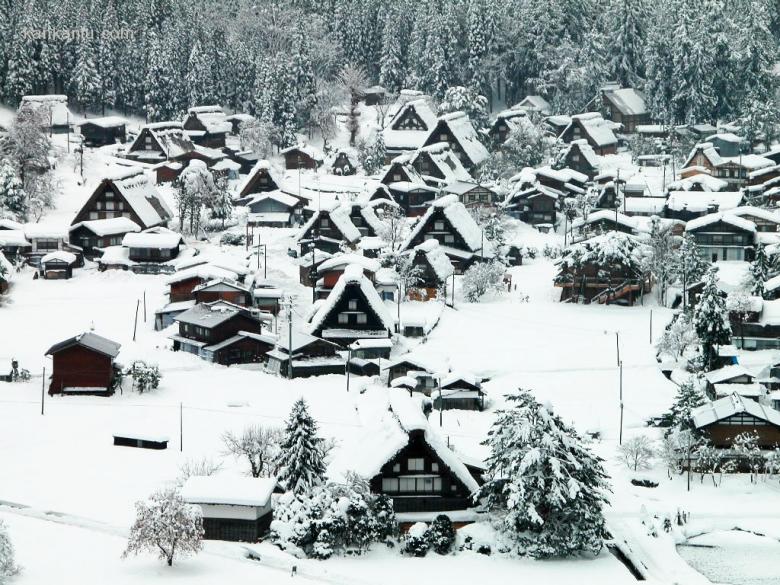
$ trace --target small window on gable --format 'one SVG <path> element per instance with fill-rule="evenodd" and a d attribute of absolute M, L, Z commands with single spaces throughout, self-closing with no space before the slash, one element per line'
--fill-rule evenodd
<path fill-rule="evenodd" d="M 408 471 L 424 471 L 424 458 L 408 458 Z"/>
<path fill-rule="evenodd" d="M 348 301 L 348 306 L 349 310 L 357 310 L 357 301 L 358 300 L 352 299 Z"/>
<path fill-rule="evenodd" d="M 437 462 L 433 462 L 431 466 L 432 471 L 434 472 L 438 472 L 439 470 L 439 466 Z"/>
<path fill-rule="evenodd" d="M 349 318 L 348 314 L 344 313 L 339 313 L 338 316 L 338 323 L 341 324 L 346 324 L 349 322 Z"/>
<path fill-rule="evenodd" d="M 435 230 L 440 231 L 444 229 L 444 222 L 440 220 L 438 220 L 434 222 L 434 228 Z"/>
<path fill-rule="evenodd" d="M 359 313 L 357 316 L 357 323 L 360 324 L 367 324 L 367 315 L 364 313 Z"/>
<path fill-rule="evenodd" d="M 400 463 L 397 463 L 393 465 L 393 472 L 395 473 L 399 473 L 401 469 L 400 468 Z"/>

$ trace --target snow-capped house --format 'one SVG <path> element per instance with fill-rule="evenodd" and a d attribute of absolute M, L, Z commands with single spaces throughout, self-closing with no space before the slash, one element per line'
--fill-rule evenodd
<path fill-rule="evenodd" d="M 707 383 L 706 390 L 709 397 L 713 400 L 725 394 L 730 394 L 734 392 L 740 393 L 740 388 L 753 386 L 757 377 L 741 365 L 737 364 L 734 365 L 727 365 L 717 369 L 705 373 L 705 378 Z"/>
<path fill-rule="evenodd" d="M 514 190 L 507 196 L 504 207 L 508 214 L 524 222 L 532 225 L 545 224 L 555 224 L 557 216 L 557 212 L 564 196 L 562 192 L 537 182 L 531 185 L 525 184 Z"/>
<path fill-rule="evenodd" d="M 102 219 L 81 221 L 72 225 L 69 229 L 69 242 L 81 247 L 85 257 L 92 259 L 100 254 L 102 248 L 121 245 L 124 235 L 141 231 L 141 227 L 131 219 L 127 217 L 115 217 Z"/>
<path fill-rule="evenodd" d="M 246 206 L 249 211 L 247 218 L 248 224 L 254 226 L 279 227 L 292 227 L 300 217 L 303 205 L 300 199 L 276 190 L 253 195 L 247 202 Z"/>
<path fill-rule="evenodd" d="M 748 260 L 752 258 L 756 235 L 756 227 L 754 223 L 748 220 L 726 212 L 708 214 L 688 222 L 685 231 L 693 236 L 700 252 L 703 257 L 713 262 L 727 260 Z"/>
<path fill-rule="evenodd" d="M 167 279 L 166 283 L 169 287 L 169 298 L 170 302 L 178 302 L 194 300 L 194 289 L 213 280 L 221 279 L 238 280 L 239 275 L 231 270 L 208 264 L 186 268 L 178 271 Z"/>
<path fill-rule="evenodd" d="M 331 162 L 329 162 L 329 169 L 332 174 L 342 176 L 348 176 L 356 174 L 359 164 L 356 154 L 353 150 L 343 149 L 338 149 L 331 158 Z"/>
<path fill-rule="evenodd" d="M 124 143 L 126 139 L 126 129 L 127 121 L 123 118 L 116 116 L 105 116 L 107 117 L 93 118 L 86 120 L 79 125 L 79 131 L 82 136 L 86 146 L 95 147 L 120 143 Z"/>
<path fill-rule="evenodd" d="M 780 413 L 768 406 L 734 393 L 703 405 L 694 409 L 691 413 L 693 423 L 696 429 L 706 435 L 709 440 L 715 447 L 728 449 L 733 447 L 734 438 L 741 433 L 749 433 L 758 435 L 758 446 L 763 449 L 773 449 L 780 441 Z"/>
<path fill-rule="evenodd" d="M 138 233 L 127 233 L 122 240 L 122 246 L 128 250 L 128 257 L 130 261 L 138 263 L 158 263 L 167 262 L 177 257 L 184 242 L 182 236 L 178 233 L 166 230 L 165 232 L 154 232 L 146 231 Z"/>
<path fill-rule="evenodd" d="M 447 281 L 455 272 L 454 266 L 436 239 L 429 239 L 416 246 L 407 253 L 413 255 L 412 263 L 419 268 L 420 274 L 417 282 L 406 290 L 406 297 L 413 300 L 425 301 L 438 298 L 439 291 L 445 286 Z"/>
<path fill-rule="evenodd" d="M 410 250 L 427 240 L 434 239 L 438 241 L 443 252 L 449 257 L 457 272 L 461 272 L 474 262 L 493 257 L 493 253 L 481 230 L 463 204 L 453 195 L 448 195 L 433 202 L 424 215 L 415 225 L 406 241 L 402 244 L 401 251 Z"/>
<path fill-rule="evenodd" d="M 505 142 L 511 134 L 515 132 L 520 128 L 526 125 L 530 125 L 527 111 L 523 109 L 512 109 L 500 111 L 488 129 L 488 134 L 493 141 L 497 144 L 501 144 Z"/>
<path fill-rule="evenodd" d="M 279 315 L 281 301 L 283 294 L 283 290 L 264 281 L 255 281 L 251 294 L 253 301 L 253 306 L 257 309 L 271 314 L 275 316 Z"/>
<path fill-rule="evenodd" d="M 179 327 L 178 333 L 170 336 L 174 351 L 184 351 L 197 355 L 205 360 L 225 365 L 263 361 L 266 353 L 272 349 L 276 340 L 272 336 L 262 334 L 263 315 L 232 303 L 223 300 L 198 304 L 173 318 Z M 270 316 L 264 320 L 271 321 Z"/>
<path fill-rule="evenodd" d="M 411 163 L 410 155 L 400 155 L 392 160 L 390 165 L 381 177 L 380 182 L 390 188 L 393 183 L 402 183 L 400 182 L 425 184 L 425 180 L 419 172 Z"/>
<path fill-rule="evenodd" d="M 457 182 L 475 182 L 472 177 L 452 150 L 447 142 L 439 142 L 421 148 L 414 152 L 399 157 L 394 160 L 408 161 L 419 173 L 427 185 L 436 187 Z"/>
<path fill-rule="evenodd" d="M 725 191 L 728 187 L 728 183 L 722 179 L 716 178 L 705 172 L 696 172 L 684 178 L 679 179 L 667 185 L 668 192 L 677 191 L 712 192 Z"/>
<path fill-rule="evenodd" d="M 631 305 L 638 301 L 640 296 L 651 291 L 652 282 L 643 269 L 644 258 L 648 251 L 648 246 L 642 243 L 633 236 L 615 231 L 593 237 L 583 242 L 569 246 L 558 261 L 558 273 L 555 278 L 555 286 L 562 289 L 560 302 L 576 302 L 581 299 L 584 303 L 613 303 Z"/>
<path fill-rule="evenodd" d="M 8 260 L 15 260 L 21 256 L 29 253 L 31 249 L 31 244 L 25 236 L 23 225 L 13 221 L 4 219 L 0 219 L 0 250 Z"/>
<path fill-rule="evenodd" d="M 401 206 L 407 217 L 416 217 L 424 214 L 428 206 L 439 195 L 439 189 L 429 186 L 424 183 L 408 182 L 393 182 L 388 187 L 394 199 Z"/>
<path fill-rule="evenodd" d="M 195 145 L 185 134 L 182 124 L 178 122 L 158 122 L 143 126 L 135 139 L 126 150 L 125 157 L 131 160 L 148 163 L 157 163 L 165 161 L 179 161 L 195 149 Z"/>
<path fill-rule="evenodd" d="M 121 346 L 117 343 L 91 332 L 86 332 L 57 343 L 49 348 L 45 355 L 52 357 L 53 365 L 48 394 L 78 394 L 109 395 L 113 393 L 116 379 L 116 369 L 114 362 Z"/>
<path fill-rule="evenodd" d="M 382 132 L 383 139 L 386 147 L 386 162 L 390 162 L 397 155 L 420 148 L 424 143 L 430 131 L 437 124 L 437 118 L 426 99 L 414 99 L 403 104 L 396 112 Z"/>
<path fill-rule="evenodd" d="M 216 105 L 198 106 L 189 108 L 182 126 L 185 134 L 197 145 L 212 148 L 221 148 L 225 146 L 226 135 L 232 131 L 232 124 L 228 121 L 224 112 L 220 106 Z"/>
<path fill-rule="evenodd" d="M 383 366 L 382 370 L 387 370 L 387 382 L 390 387 L 396 379 L 407 377 L 414 379 L 415 383 L 413 389 L 426 395 L 430 396 L 432 392 L 437 386 L 438 377 L 434 374 L 440 367 L 428 360 L 424 360 L 412 354 L 406 354 L 392 360 Z"/>
<path fill-rule="evenodd" d="M 252 291 L 246 286 L 234 280 L 222 277 L 197 286 L 192 291 L 196 304 L 204 303 L 208 303 L 221 300 L 243 307 L 249 307 L 253 306 L 252 295 Z"/>
<path fill-rule="evenodd" d="M 578 218 L 572 221 L 571 226 L 572 230 L 578 232 L 585 239 L 591 235 L 615 231 L 629 234 L 636 235 L 640 232 L 639 223 L 634 219 L 618 211 L 603 209 L 589 213 L 587 218 Z"/>
<path fill-rule="evenodd" d="M 512 107 L 512 109 L 522 109 L 528 112 L 532 112 L 544 116 L 549 116 L 552 110 L 551 106 L 547 100 L 541 96 L 537 95 L 528 95 Z"/>
<path fill-rule="evenodd" d="M 345 461 L 343 467 L 354 471 L 367 480 L 373 493 L 380 493 L 393 500 L 393 509 L 398 513 L 415 512 L 415 520 L 419 519 L 419 514 L 429 514 L 431 519 L 440 513 L 464 511 L 472 507 L 472 496 L 479 487 L 478 481 L 463 462 L 447 445 L 445 440 L 436 433 L 423 414 L 420 401 L 398 388 L 388 390 L 390 408 L 376 424 L 370 424 L 370 431 L 356 443 L 360 452 L 349 453 L 349 461 Z M 334 467 L 342 467 L 339 460 L 335 460 Z"/>
<path fill-rule="evenodd" d="M 321 262 L 317 268 L 317 280 L 315 288 L 317 298 L 327 298 L 347 268 L 351 265 L 359 265 L 363 270 L 363 274 L 374 284 L 375 276 L 381 267 L 380 261 L 355 253 L 345 253 L 335 255 Z"/>
<path fill-rule="evenodd" d="M 51 252 L 40 258 L 40 273 L 46 280 L 57 279 L 70 279 L 72 276 L 72 270 L 77 265 L 77 255 L 63 250 Z"/>
<path fill-rule="evenodd" d="M 52 94 L 46 95 L 28 95 L 22 96 L 18 109 L 19 113 L 25 110 L 43 111 L 44 128 L 47 132 L 60 133 L 69 132 L 70 127 L 73 120 L 73 116 L 68 107 L 68 99 L 66 95 Z"/>
<path fill-rule="evenodd" d="M 246 198 L 251 195 L 279 190 L 281 185 L 281 176 L 279 176 L 268 161 L 264 159 L 257 162 L 238 189 L 238 196 L 240 200 Z"/>
<path fill-rule="evenodd" d="M 674 191 L 669 193 L 664 210 L 664 217 L 684 221 L 688 221 L 717 212 L 724 212 L 736 208 L 742 203 L 744 195 L 741 191 L 702 192 L 680 191 Z"/>
<path fill-rule="evenodd" d="M 485 396 L 480 379 L 473 375 L 452 373 L 441 380 L 439 391 L 432 394 L 434 410 L 484 410 Z"/>
<path fill-rule="evenodd" d="M 250 114 L 242 113 L 235 113 L 226 116 L 225 121 L 231 124 L 231 134 L 238 136 L 243 126 L 253 122 L 257 119 Z"/>
<path fill-rule="evenodd" d="M 125 168 L 104 177 L 74 218 L 70 225 L 74 226 L 82 222 L 111 218 L 128 218 L 143 229 L 167 225 L 173 214 L 142 168 Z"/>
<path fill-rule="evenodd" d="M 725 211 L 729 215 L 740 217 L 753 223 L 757 232 L 769 234 L 780 231 L 780 214 L 771 210 L 748 205 L 744 205 Z"/>
<path fill-rule="evenodd" d="M 776 166 L 773 160 L 754 154 L 739 154 L 732 156 L 722 155 L 716 146 L 710 142 L 705 142 L 695 145 L 684 164 L 680 172 L 683 177 L 687 169 L 695 168 L 698 174 L 702 168 L 711 175 L 727 182 L 730 186 L 738 188 L 744 186 L 747 182 L 749 173 L 765 168 Z"/>
<path fill-rule="evenodd" d="M 437 143 L 446 142 L 450 145 L 450 149 L 460 160 L 466 170 L 471 171 L 489 157 L 489 153 L 480 140 L 467 114 L 463 112 L 453 112 L 439 117 L 434 128 L 430 132 L 422 146 L 430 146 Z"/>
<path fill-rule="evenodd" d="M 379 339 L 391 337 L 395 329 L 395 322 L 387 310 L 370 280 L 365 276 L 362 266 L 353 264 L 347 267 L 327 297 L 310 320 L 309 331 L 311 335 L 337 343 L 345 347 L 359 339 Z"/>
<path fill-rule="evenodd" d="M 457 196 L 460 202 L 470 209 L 478 208 L 493 209 L 500 204 L 500 197 L 497 191 L 485 185 L 478 184 L 473 182 L 455 182 L 447 185 L 442 188 L 443 195 L 453 195 Z"/>
<path fill-rule="evenodd" d="M 559 139 L 566 143 L 570 143 L 576 140 L 585 139 L 597 155 L 616 154 L 618 141 L 613 131 L 613 123 L 604 119 L 599 112 L 588 112 L 572 116 L 569 124 L 560 135 Z"/>
<path fill-rule="evenodd" d="M 599 159 L 592 147 L 585 139 L 573 140 L 562 152 L 558 159 L 560 165 L 577 171 L 592 179 L 599 174 Z"/>
<path fill-rule="evenodd" d="M 637 125 L 645 125 L 650 123 L 650 115 L 642 93 L 632 88 L 607 88 L 602 93 L 602 100 L 607 112 L 608 120 L 622 125 L 622 131 L 626 133 L 635 133 Z"/>
<path fill-rule="evenodd" d="M 324 160 L 324 155 L 319 149 L 311 145 L 303 144 L 299 144 L 281 150 L 280 153 L 285 157 L 285 168 L 289 170 L 306 169 L 315 170 L 323 164 Z"/>
<path fill-rule="evenodd" d="M 765 288 L 765 300 L 758 297 L 751 297 L 751 311 L 737 315 L 730 313 L 732 328 L 732 343 L 741 350 L 752 350 L 780 349 L 780 300 L 778 300 L 778 287 L 780 287 L 780 278 L 775 277 L 767 281 Z"/>
<path fill-rule="evenodd" d="M 314 212 L 314 214 L 302 228 L 297 240 L 300 250 L 300 255 L 303 256 L 309 250 L 311 245 L 315 247 L 331 253 L 337 252 L 343 244 L 352 247 L 360 240 L 361 234 L 350 218 L 350 205 L 338 205 L 329 209 L 325 208 Z"/>
<path fill-rule="evenodd" d="M 25 241 L 29 243 L 29 247 L 21 247 L 22 252 L 28 263 L 34 266 L 38 266 L 41 258 L 47 254 L 58 251 L 66 251 L 76 256 L 78 266 L 83 266 L 83 250 L 78 246 L 69 243 L 67 230 L 61 226 L 41 223 L 25 224 L 22 232 Z M 13 230 L 7 233 L 15 233 Z"/>
<path fill-rule="evenodd" d="M 289 378 L 297 378 L 331 374 L 343 374 L 345 370 L 345 360 L 338 354 L 343 348 L 335 343 L 313 336 L 293 328 L 291 339 L 287 330 L 283 330 L 274 348 L 267 353 L 267 363 L 266 367 L 269 372 Z"/>
<path fill-rule="evenodd" d="M 359 198 L 350 203 L 350 218 L 353 224 L 360 232 L 363 238 L 372 238 L 382 231 L 382 221 L 381 217 L 391 209 L 400 209 L 400 206 L 391 199 L 376 199 L 368 201 L 364 198 Z"/>
<path fill-rule="evenodd" d="M 276 478 L 232 477 L 216 475 L 212 476 L 191 476 L 183 484 L 180 491 L 182 499 L 189 504 L 199 506 L 203 519 L 204 539 L 211 540 L 233 541 L 255 543 L 269 531 L 273 515 L 272 495 L 277 484 Z"/>
<path fill-rule="evenodd" d="M 333 256 L 331 254 L 312 246 L 310 246 L 306 253 L 301 255 L 298 261 L 299 271 L 299 281 L 303 286 L 310 287 L 314 287 L 316 283 L 317 278 L 316 274 L 318 266 L 325 260 Z"/>

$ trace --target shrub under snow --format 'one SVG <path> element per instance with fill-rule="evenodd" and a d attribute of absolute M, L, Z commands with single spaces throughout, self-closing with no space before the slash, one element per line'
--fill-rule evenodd
<path fill-rule="evenodd" d="M 467 300 L 471 302 L 478 301 L 489 292 L 500 292 L 503 288 L 503 278 L 505 271 L 505 266 L 498 262 L 480 262 L 473 265 L 465 271 L 463 278 L 463 292 Z"/>
<path fill-rule="evenodd" d="M 430 547 L 427 535 L 428 525 L 422 522 L 418 522 L 411 526 L 405 539 L 403 551 L 405 554 L 417 557 L 424 557 L 427 553 Z"/>
<path fill-rule="evenodd" d="M 19 568 L 15 563 L 15 556 L 14 549 L 4 523 L 0 519 L 0 585 L 5 584 L 12 577 L 19 573 Z"/>

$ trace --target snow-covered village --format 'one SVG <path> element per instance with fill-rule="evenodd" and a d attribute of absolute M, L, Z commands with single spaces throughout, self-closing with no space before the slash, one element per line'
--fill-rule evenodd
<path fill-rule="evenodd" d="M 770 0 L 0 0 L 0 585 L 284 584 L 381 585 L 397 583 L 601 585 L 778 585 L 780 581 L 780 336 L 780 3 Z"/>

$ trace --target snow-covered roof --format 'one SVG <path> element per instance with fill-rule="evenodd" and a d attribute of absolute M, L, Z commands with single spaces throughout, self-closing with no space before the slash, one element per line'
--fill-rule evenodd
<path fill-rule="evenodd" d="M 478 165 L 489 157 L 489 153 L 485 147 L 479 139 L 478 135 L 467 114 L 463 112 L 453 112 L 439 117 L 437 126 L 431 130 L 431 137 L 435 134 L 439 124 L 445 124 L 449 129 L 451 133 L 473 165 Z M 426 141 L 430 140 L 430 136 Z"/>
<path fill-rule="evenodd" d="M 75 345 L 79 345 L 114 358 L 118 355 L 121 345 L 108 339 L 89 331 L 70 338 L 56 344 L 49 348 L 45 355 L 51 355 L 62 350 Z"/>
<path fill-rule="evenodd" d="M 174 159 L 186 154 L 194 150 L 195 146 L 185 134 L 183 126 L 180 122 L 165 121 L 147 124 L 143 127 L 134 141 L 128 146 L 127 153 L 133 153 L 136 157 L 143 158 L 148 158 L 151 156 L 153 160 L 160 160 L 156 152 L 151 151 L 147 153 L 143 147 L 144 145 L 140 143 L 140 149 L 134 150 L 136 143 L 139 143 L 144 134 L 143 130 L 147 130 L 154 138 L 162 150 L 166 158 Z"/>
<path fill-rule="evenodd" d="M 200 265 L 178 271 L 166 279 L 165 284 L 173 284 L 196 278 L 203 280 L 205 282 L 215 279 L 221 278 L 236 279 L 238 275 L 234 272 L 209 264 L 204 265 Z"/>
<path fill-rule="evenodd" d="M 182 322 L 208 328 L 212 328 L 226 321 L 239 314 L 249 314 L 249 311 L 245 308 L 223 300 L 197 304 L 190 309 L 178 315 L 174 319 L 178 322 Z"/>
<path fill-rule="evenodd" d="M 441 388 L 444 389 L 450 387 L 457 387 L 457 384 L 462 382 L 474 387 L 481 388 L 481 381 L 477 376 L 472 373 L 464 372 L 453 372 L 441 380 Z"/>
<path fill-rule="evenodd" d="M 66 228 L 60 225 L 49 224 L 45 223 L 37 223 L 33 224 L 24 224 L 24 234 L 27 239 L 67 239 L 68 233 Z"/>
<path fill-rule="evenodd" d="M 448 183 L 457 181 L 468 182 L 473 182 L 472 177 L 462 164 L 459 158 L 453 152 L 448 142 L 438 142 L 421 148 L 412 156 L 412 163 L 423 153 L 427 153 L 433 162 L 444 176 L 444 182 Z"/>
<path fill-rule="evenodd" d="M 361 233 L 352 221 L 350 216 L 351 206 L 348 204 L 334 206 L 330 209 L 324 209 L 317 211 L 301 229 L 297 240 L 303 239 L 313 226 L 319 221 L 321 216 L 327 216 L 333 223 L 345 239 L 349 242 L 355 242 L 361 238 Z"/>
<path fill-rule="evenodd" d="M 742 202 L 743 196 L 742 192 L 705 192 L 675 191 L 670 193 L 667 202 L 667 206 L 670 210 L 679 211 L 685 210 L 691 212 L 705 212 L 709 210 L 713 207 L 717 207 L 718 211 L 723 211 L 735 208 Z"/>
<path fill-rule="evenodd" d="M 93 118 L 84 120 L 80 125 L 81 126 L 89 124 L 97 126 L 104 129 L 121 127 L 127 125 L 127 120 L 118 116 L 104 116 L 106 117 Z"/>
<path fill-rule="evenodd" d="M 626 227 L 636 231 L 639 231 L 639 225 L 635 219 L 616 211 L 607 209 L 602 209 L 589 213 L 587 219 L 582 218 L 578 218 L 571 222 L 571 226 L 575 229 L 598 222 L 606 220 Z"/>
<path fill-rule="evenodd" d="M 15 247 L 27 247 L 31 246 L 30 242 L 27 239 L 23 230 L 0 230 L 0 246 Z"/>
<path fill-rule="evenodd" d="M 419 381 L 415 378 L 410 376 L 400 376 L 393 379 L 389 386 L 393 388 L 404 387 L 413 389 L 417 387 Z"/>
<path fill-rule="evenodd" d="M 218 474 L 210 476 L 191 476 L 182 485 L 180 493 L 185 502 L 192 504 L 210 504 L 261 507 L 268 504 L 277 482 L 275 478 L 253 478 Z"/>
<path fill-rule="evenodd" d="M 624 201 L 623 206 L 625 210 L 626 214 L 653 214 L 657 215 L 662 213 L 667 201 L 666 197 L 627 197 Z"/>
<path fill-rule="evenodd" d="M 720 383 L 741 376 L 749 376 L 750 378 L 754 378 L 753 374 L 741 365 L 737 364 L 729 365 L 723 367 L 706 373 L 705 376 L 708 382 L 712 384 Z"/>
<path fill-rule="evenodd" d="M 407 102 L 400 107 L 382 132 L 384 141 L 387 148 L 398 150 L 414 150 L 422 146 L 429 132 L 436 124 L 436 116 L 426 99 L 416 99 Z M 425 127 L 423 130 L 408 130 L 396 129 L 395 125 L 403 118 L 408 110 L 413 111 L 420 119 Z"/>
<path fill-rule="evenodd" d="M 446 255 L 436 239 L 430 239 L 415 247 L 415 251 L 424 253 L 427 260 L 439 280 L 444 281 L 454 273 L 454 268 L 448 256 Z"/>
<path fill-rule="evenodd" d="M 342 297 L 347 287 L 351 285 L 357 285 L 366 301 L 381 322 L 383 327 L 390 331 L 394 331 L 395 321 L 386 308 L 381 298 L 369 279 L 364 275 L 362 265 L 352 264 L 346 267 L 323 304 L 312 318 L 308 331 L 312 333 L 320 327 Z"/>
<path fill-rule="evenodd" d="M 241 195 L 254 179 L 255 175 L 262 172 L 267 172 L 273 182 L 277 187 L 281 187 L 281 178 L 267 159 L 260 159 L 254 166 L 239 186 L 237 192 Z"/>
<path fill-rule="evenodd" d="M 613 125 L 610 121 L 606 120 L 597 112 L 588 112 L 583 114 L 578 114 L 571 117 L 571 122 L 564 131 L 564 133 L 574 124 L 579 121 L 585 131 L 590 137 L 596 145 L 602 147 L 618 143 L 617 139 L 613 131 Z"/>
<path fill-rule="evenodd" d="M 574 149 L 578 150 L 580 154 L 584 157 L 587 163 L 592 167 L 598 169 L 600 166 L 600 159 L 588 142 L 584 139 L 579 139 L 571 142 L 563 152 L 561 155 L 561 160 L 568 156 L 569 152 Z"/>
<path fill-rule="evenodd" d="M 551 110 L 551 105 L 546 99 L 539 95 L 529 95 L 512 107 L 512 109 L 524 109 L 538 112 L 544 114 L 548 114 Z"/>
<path fill-rule="evenodd" d="M 0 217 L 0 230 L 22 230 L 24 225 L 14 220 L 7 218 Z"/>
<path fill-rule="evenodd" d="M 123 247 L 134 248 L 165 249 L 171 249 L 179 246 L 182 242 L 182 235 L 175 233 L 158 233 L 142 232 L 140 233 L 127 233 L 124 237 L 122 243 Z"/>
<path fill-rule="evenodd" d="M 696 428 L 702 428 L 727 418 L 736 414 L 745 413 L 776 426 L 780 426 L 780 412 L 763 405 L 756 401 L 740 396 L 736 392 L 730 396 L 727 396 L 701 406 L 692 410 L 691 415 Z"/>
<path fill-rule="evenodd" d="M 151 227 L 165 222 L 174 216 L 172 212 L 158 192 L 152 181 L 141 168 L 133 167 L 119 170 L 106 177 L 116 187 L 143 224 L 143 227 Z"/>
<path fill-rule="evenodd" d="M 697 154 L 700 153 L 715 167 L 723 166 L 731 164 L 750 170 L 755 170 L 776 165 L 774 161 L 759 155 L 753 154 L 745 154 L 734 156 L 721 156 L 715 146 L 710 142 L 703 142 L 694 146 L 686 161 L 683 166 L 683 169 L 689 168 L 690 164 Z"/>
<path fill-rule="evenodd" d="M 727 188 L 728 183 L 707 173 L 697 173 L 695 174 L 675 181 L 668 185 L 668 191 L 689 191 L 695 186 L 700 186 L 702 190 L 715 192 L 722 191 Z"/>
<path fill-rule="evenodd" d="M 375 349 L 379 348 L 384 349 L 392 349 L 392 339 L 359 339 L 352 343 L 352 350 L 363 349 Z"/>
<path fill-rule="evenodd" d="M 19 109 L 26 107 L 37 109 L 41 107 L 51 107 L 51 124 L 54 126 L 64 126 L 69 124 L 73 119 L 73 115 L 69 112 L 68 105 L 68 99 L 66 95 L 51 94 L 47 95 L 31 95 L 23 96 L 20 103 Z"/>
<path fill-rule="evenodd" d="M 260 193 L 254 196 L 251 200 L 246 203 L 247 206 L 267 200 L 272 200 L 280 203 L 288 207 L 294 207 L 301 201 L 297 198 L 277 190 L 273 191 Z"/>
<path fill-rule="evenodd" d="M 426 225 L 437 210 L 442 210 L 454 229 L 461 235 L 470 251 L 474 252 L 480 250 L 482 246 L 482 234 L 479 227 L 464 205 L 459 200 L 456 195 L 448 195 L 433 201 L 426 213 L 417 223 L 402 247 L 403 250 L 409 249 L 410 244 Z"/>
<path fill-rule="evenodd" d="M 722 383 L 713 385 L 716 398 L 717 397 L 728 396 L 735 393 L 743 397 L 752 397 L 757 398 L 763 396 L 766 392 L 765 387 L 759 383 L 738 384 Z"/>
<path fill-rule="evenodd" d="M 748 216 L 749 217 L 754 217 L 766 221 L 774 223 L 780 223 L 780 215 L 778 212 L 752 206 L 739 206 L 726 212 L 727 214 L 742 217 Z"/>
<path fill-rule="evenodd" d="M 60 250 L 51 252 L 43 256 L 40 261 L 43 264 L 54 261 L 64 262 L 70 265 L 76 263 L 77 259 L 76 255 L 70 252 Z"/>
<path fill-rule="evenodd" d="M 722 222 L 747 231 L 756 232 L 756 227 L 754 223 L 748 220 L 742 218 L 729 212 L 720 212 L 705 215 L 694 219 L 687 222 L 686 231 L 691 231 L 720 222 Z"/>
<path fill-rule="evenodd" d="M 381 265 L 378 260 L 353 253 L 337 254 L 329 258 L 322 262 L 318 267 L 318 272 L 322 273 L 326 271 L 344 269 L 351 264 L 355 264 L 361 266 L 363 270 L 375 273 L 380 269 Z"/>
<path fill-rule="evenodd" d="M 80 227 L 86 228 L 97 236 L 107 236 L 117 234 L 124 234 L 132 232 L 140 232 L 142 228 L 130 219 L 125 217 L 116 217 L 94 220 L 89 220 L 80 222 L 71 226 L 70 229 L 71 232 Z"/>
<path fill-rule="evenodd" d="M 299 143 L 299 144 L 280 150 L 280 154 L 284 155 L 296 151 L 298 151 L 308 156 L 318 163 L 322 162 L 324 159 L 324 155 L 320 149 L 312 145 L 303 143 Z"/>
<path fill-rule="evenodd" d="M 605 92 L 605 97 L 620 111 L 622 115 L 631 116 L 643 115 L 648 113 L 644 97 L 640 92 L 632 88 L 623 88 Z"/>

